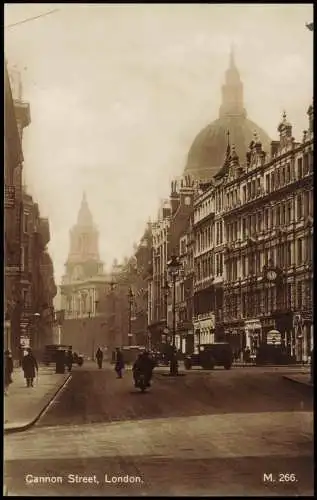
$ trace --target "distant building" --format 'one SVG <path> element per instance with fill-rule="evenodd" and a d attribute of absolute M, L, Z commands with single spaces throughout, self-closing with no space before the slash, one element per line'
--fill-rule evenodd
<path fill-rule="evenodd" d="M 183 197 L 183 208 L 188 201 L 188 209 L 180 217 L 180 192 L 173 181 L 171 196 L 152 225 L 153 254 L 151 275 L 148 281 L 148 328 L 155 343 L 171 342 L 172 311 L 171 304 L 171 291 L 167 284 L 168 262 L 172 254 L 179 256 L 182 270 L 176 281 L 176 346 L 184 352 L 194 352 L 199 344 L 229 341 L 236 353 L 248 346 L 254 356 L 260 344 L 279 342 L 294 360 L 306 362 L 313 346 L 313 105 L 308 108 L 308 130 L 304 132 L 302 141 L 296 142 L 292 135 L 292 126 L 284 116 L 278 127 L 279 139 L 272 142 L 265 132 L 247 118 L 243 102 L 243 87 L 232 53 L 223 88 L 219 118 L 198 134 L 189 152 L 185 170 L 195 181 L 191 187 L 191 198 Z M 274 337 L 270 330 L 278 330 L 280 335 Z"/>
<path fill-rule="evenodd" d="M 64 312 L 61 328 L 61 343 L 73 345 L 73 349 L 79 351 L 92 358 L 98 346 L 107 346 L 110 350 L 123 343 L 122 332 L 119 323 L 119 317 L 116 288 L 114 284 L 114 276 L 104 272 L 104 263 L 100 260 L 99 249 L 99 233 L 96 227 L 84 192 L 76 223 L 70 231 L 70 248 L 65 267 L 65 271 L 60 288 L 61 298 L 61 307 Z"/>
<path fill-rule="evenodd" d="M 152 260 L 152 275 L 148 283 L 148 298 L 149 304 L 148 327 L 151 334 L 153 344 L 158 346 L 163 343 L 169 342 L 172 332 L 173 319 L 172 304 L 172 294 L 168 282 L 168 274 L 167 265 L 172 256 L 180 256 L 180 241 L 189 226 L 193 208 L 194 196 L 196 185 L 188 174 L 187 175 L 178 182 L 172 182 L 170 198 L 161 208 L 158 219 L 152 226 L 153 255 Z M 183 299 L 176 309 L 176 320 L 177 328 L 182 329 L 183 334 L 178 333 L 176 337 L 176 348 L 181 349 L 181 336 L 192 330 L 191 325 L 185 320 L 184 311 L 185 304 Z M 181 290 L 185 291 L 183 277 L 176 281 L 177 298 Z M 181 258 L 186 259 L 185 253 Z"/>
<path fill-rule="evenodd" d="M 234 143 L 238 154 L 240 158 L 244 158 L 249 144 L 252 140 L 255 131 L 258 135 L 265 151 L 269 150 L 271 140 L 265 131 L 247 117 L 247 112 L 244 107 L 243 86 L 238 69 L 235 62 L 233 50 L 230 55 L 230 60 L 229 67 L 226 72 L 224 85 L 222 87 L 222 100 L 219 111 L 219 117 L 214 121 L 198 133 L 189 151 L 185 172 L 201 182 L 210 181 L 221 168 L 227 145 L 227 132 L 229 131 L 232 143 Z"/>

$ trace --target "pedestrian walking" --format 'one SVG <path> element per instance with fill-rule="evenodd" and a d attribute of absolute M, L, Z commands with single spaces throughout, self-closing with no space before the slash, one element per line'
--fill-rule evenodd
<path fill-rule="evenodd" d="M 103 353 L 100 347 L 98 347 L 98 348 L 95 355 L 97 362 L 99 370 L 100 369 L 102 368 L 103 358 Z"/>
<path fill-rule="evenodd" d="M 124 362 L 123 355 L 120 349 L 118 348 L 116 348 L 115 359 L 115 370 L 117 374 L 117 378 L 122 378 L 122 371 L 124 368 Z"/>
<path fill-rule="evenodd" d="M 247 346 L 244 351 L 244 361 L 246 364 L 251 362 L 251 352 L 249 347 Z"/>
<path fill-rule="evenodd" d="M 22 368 L 24 373 L 24 377 L 26 380 L 27 387 L 34 387 L 33 382 L 35 377 L 36 371 L 38 374 L 38 365 L 37 361 L 30 348 L 27 348 L 27 353 L 22 360 Z"/>
<path fill-rule="evenodd" d="M 12 356 L 10 350 L 6 350 L 4 353 L 4 394 L 8 396 L 8 391 L 9 385 L 13 382 L 12 378 L 13 368 L 13 363 Z"/>
<path fill-rule="evenodd" d="M 72 368 L 72 363 L 73 365 L 74 358 L 71 345 L 69 347 L 66 354 L 66 365 L 68 369 L 69 372 L 71 372 Z"/>

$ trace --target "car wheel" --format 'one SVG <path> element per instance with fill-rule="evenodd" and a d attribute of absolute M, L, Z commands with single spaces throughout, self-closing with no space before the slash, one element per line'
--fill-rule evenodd
<path fill-rule="evenodd" d="M 226 364 L 225 366 L 224 364 L 224 369 L 228 370 L 231 369 L 231 364 Z"/>

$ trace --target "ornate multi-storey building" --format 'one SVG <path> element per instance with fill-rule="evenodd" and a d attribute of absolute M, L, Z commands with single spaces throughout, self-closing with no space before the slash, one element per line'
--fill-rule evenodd
<path fill-rule="evenodd" d="M 5 164 L 6 201 L 5 206 L 5 305 L 6 311 L 5 325 L 6 335 L 6 346 L 12 349 L 14 358 L 18 358 L 21 345 L 30 345 L 36 351 L 41 351 L 46 343 L 50 343 L 52 338 L 53 318 L 53 301 L 56 291 L 52 261 L 47 251 L 47 245 L 50 239 L 49 225 L 48 220 L 40 217 L 39 208 L 23 184 L 22 173 L 22 141 L 24 128 L 30 124 L 30 106 L 22 99 L 22 90 L 21 75 L 16 70 L 8 73 L 6 68 L 5 90 L 6 94 L 6 122 L 5 141 L 6 145 Z"/>
<path fill-rule="evenodd" d="M 272 141 L 270 153 L 264 151 L 256 133 L 244 160 L 240 160 L 233 145 L 228 144 L 224 164 L 211 185 L 202 188 L 195 200 L 193 234 L 195 245 L 195 309 L 194 328 L 200 337 L 194 341 L 203 343 L 227 339 L 237 351 L 247 346 L 253 351 L 262 343 L 266 343 L 268 332 L 275 329 L 281 333 L 281 341 L 290 354 L 300 360 L 307 360 L 312 346 L 312 296 L 313 276 L 312 271 L 313 239 L 312 232 L 313 210 L 313 106 L 308 109 L 309 127 L 304 133 L 302 142 L 296 142 L 292 136 L 292 127 L 284 115 L 278 129 L 280 136 L 278 141 Z"/>
<path fill-rule="evenodd" d="M 171 319 L 170 294 L 166 285 L 168 259 L 175 253 L 179 256 L 183 270 L 176 283 L 176 303 L 177 345 L 185 352 L 190 344 L 194 350 L 198 344 L 228 340 L 238 352 L 248 345 L 253 353 L 259 344 L 269 342 L 268 333 L 272 330 L 279 330 L 278 341 L 284 345 L 290 356 L 299 360 L 307 360 L 313 343 L 312 328 L 312 292 L 313 274 L 312 269 L 313 181 L 312 176 L 313 154 L 313 106 L 308 109 L 309 126 L 301 142 L 296 142 L 292 136 L 292 127 L 284 115 L 278 128 L 279 139 L 273 142 L 264 131 L 248 118 L 243 101 L 243 86 L 232 54 L 222 90 L 222 100 L 218 118 L 199 133 L 190 148 L 185 172 L 190 173 L 197 182 L 190 203 L 189 217 L 184 219 L 181 231 L 173 225 L 174 214 L 178 211 L 178 199 L 174 182 L 170 199 L 153 226 L 153 275 L 149 282 L 148 323 L 150 331 L 155 331 L 160 339 L 165 326 L 170 331 Z M 184 311 L 192 327 L 186 332 L 181 331 Z M 190 290 L 191 297 L 185 301 L 185 289 Z"/>
<path fill-rule="evenodd" d="M 196 188 L 196 183 L 191 179 L 189 175 L 185 175 L 179 182 L 172 182 L 170 198 L 161 208 L 158 219 L 152 226 L 153 250 L 153 274 L 149 281 L 149 329 L 153 339 L 153 343 L 157 345 L 166 341 L 166 335 L 170 334 L 172 330 L 173 319 L 172 304 L 172 296 L 168 282 L 168 270 L 167 266 L 169 261 L 172 256 L 178 256 L 180 251 L 180 241 L 182 241 L 188 229 L 193 208 L 194 195 Z M 177 302 L 183 302 L 183 305 L 178 304 L 176 311 L 176 322 L 181 329 L 191 330 L 191 325 L 184 321 L 184 308 L 185 296 L 183 293 L 183 299 Z M 176 284 L 177 292 L 179 298 L 180 283 L 178 280 Z M 178 347 L 180 347 L 180 335 L 178 335 L 176 341 Z M 179 317 L 180 309 L 182 310 L 181 315 L 183 319 Z M 182 289 L 185 290 L 183 282 Z M 185 255 L 183 251 L 183 259 Z"/>
<path fill-rule="evenodd" d="M 4 147 L 5 149 L 4 181 L 5 185 L 4 200 L 4 241 L 5 279 L 4 287 L 5 291 L 5 348 L 12 349 L 14 357 L 18 357 L 20 341 L 20 323 L 22 302 L 21 297 L 21 231 L 22 209 L 22 172 L 23 160 L 22 143 L 15 113 L 14 103 L 7 66 L 5 65 L 5 135 Z"/>
<path fill-rule="evenodd" d="M 152 265 L 152 234 L 151 223 L 148 223 L 147 227 L 140 241 L 135 250 L 134 257 L 134 262 L 131 270 L 129 282 L 130 282 L 132 295 L 131 297 L 132 301 L 130 315 L 131 313 L 131 331 L 133 344 L 142 345 L 151 345 L 151 338 L 148 334 L 147 326 L 148 326 L 147 316 L 148 310 L 148 280 L 150 269 Z"/>
<path fill-rule="evenodd" d="M 251 351 L 267 339 L 267 333 L 276 328 L 282 335 L 282 340 L 291 355 L 300 360 L 306 360 L 311 350 L 313 339 L 312 333 L 313 253 L 313 106 L 308 109 L 309 129 L 305 131 L 301 142 L 296 142 L 292 136 L 292 127 L 284 115 L 278 129 L 280 136 L 278 141 L 273 141 L 269 155 L 262 149 L 262 145 L 257 137 L 251 142 L 245 163 L 240 165 L 239 157 L 232 151 L 223 174 L 225 239 L 226 243 L 224 282 L 224 317 L 225 331 L 234 344 L 233 338 L 238 338 L 237 347 L 249 346 Z"/>

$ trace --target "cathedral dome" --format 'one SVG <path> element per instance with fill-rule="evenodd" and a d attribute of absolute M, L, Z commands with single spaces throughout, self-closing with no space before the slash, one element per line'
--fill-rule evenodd
<path fill-rule="evenodd" d="M 185 171 L 186 174 L 190 174 L 193 178 L 204 181 L 209 180 L 217 173 L 222 166 L 226 152 L 227 144 L 227 136 L 229 131 L 230 137 L 230 142 L 234 145 L 241 162 L 244 163 L 245 157 L 250 143 L 256 134 L 262 143 L 263 150 L 269 153 L 271 140 L 265 131 L 247 117 L 247 113 L 243 105 L 243 87 L 238 70 L 235 64 L 233 53 L 231 51 L 229 68 L 226 72 L 226 76 L 225 83 L 222 88 L 222 102 L 219 113 L 219 118 L 214 121 L 198 133 L 189 151 Z"/>

